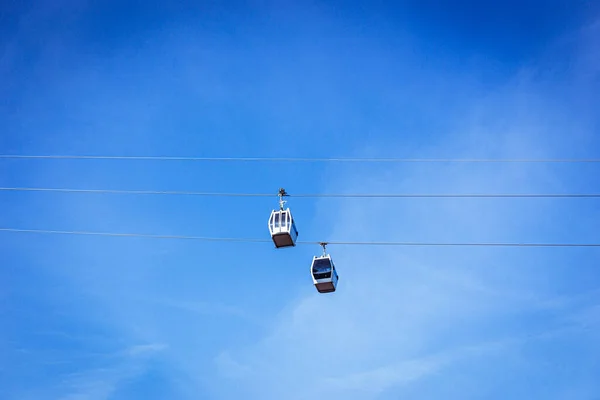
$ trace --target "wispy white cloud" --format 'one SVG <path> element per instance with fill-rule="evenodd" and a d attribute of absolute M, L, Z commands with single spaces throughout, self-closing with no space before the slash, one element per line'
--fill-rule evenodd
<path fill-rule="evenodd" d="M 478 345 L 461 347 L 433 355 L 405 360 L 369 370 L 339 377 L 323 379 L 323 384 L 329 386 L 336 390 L 349 391 L 358 391 L 372 395 L 378 394 L 391 387 L 405 385 L 441 371 L 458 360 L 468 357 L 484 356 L 490 353 L 496 353 L 505 349 L 508 343 L 496 342 L 491 342 Z"/>
<path fill-rule="evenodd" d="M 257 324 L 261 324 L 260 318 L 251 314 L 251 313 L 238 306 L 222 304 L 216 302 L 200 301 L 186 301 L 171 299 L 152 299 L 150 303 L 161 306 L 178 310 L 185 311 L 195 314 L 212 315 L 226 315 L 244 320 L 246 322 Z"/>
<path fill-rule="evenodd" d="M 132 356 L 137 356 L 151 354 L 165 349 L 169 346 L 159 343 L 152 343 L 154 344 L 134 345 L 126 350 L 126 353 Z"/>
<path fill-rule="evenodd" d="M 244 365 L 232 359 L 228 352 L 222 352 L 215 358 L 215 362 L 218 369 L 221 372 L 228 378 L 243 378 L 248 376 L 252 372 L 249 366 Z"/>
<path fill-rule="evenodd" d="M 97 362 L 103 366 L 65 375 L 62 380 L 60 390 L 66 394 L 59 398 L 65 400 L 102 400 L 110 398 L 118 389 L 120 384 L 136 377 L 145 372 L 147 358 L 167 349 L 168 345 L 160 343 L 150 343 L 133 345 L 115 352 L 95 356 Z"/>

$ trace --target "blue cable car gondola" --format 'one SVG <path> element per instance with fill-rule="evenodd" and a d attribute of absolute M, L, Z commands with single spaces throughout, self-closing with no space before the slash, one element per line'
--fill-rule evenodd
<path fill-rule="evenodd" d="M 268 225 L 271 236 L 276 248 L 293 247 L 296 245 L 296 241 L 298 236 L 298 232 L 293 217 L 289 208 L 285 209 L 282 206 L 286 202 L 282 200 L 282 196 L 288 196 L 284 189 L 280 189 L 279 193 L 280 201 L 279 199 L 280 209 L 278 210 L 273 210 L 270 216 Z"/>
<path fill-rule="evenodd" d="M 330 255 L 326 253 L 326 243 L 321 243 L 323 250 L 323 256 L 314 256 L 311 266 L 311 273 L 314 285 L 319 293 L 326 293 L 335 292 L 339 278 L 334 264 Z"/>

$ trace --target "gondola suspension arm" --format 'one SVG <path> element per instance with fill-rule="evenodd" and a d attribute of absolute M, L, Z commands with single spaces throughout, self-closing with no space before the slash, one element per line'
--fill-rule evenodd
<path fill-rule="evenodd" d="M 323 250 L 323 256 L 327 256 L 326 247 L 328 243 L 326 242 L 319 242 L 320 246 L 322 246 Z"/>
<path fill-rule="evenodd" d="M 278 193 L 280 210 L 284 210 L 284 204 L 287 202 L 282 198 L 285 196 L 289 196 L 285 190 L 284 188 L 280 188 Z"/>

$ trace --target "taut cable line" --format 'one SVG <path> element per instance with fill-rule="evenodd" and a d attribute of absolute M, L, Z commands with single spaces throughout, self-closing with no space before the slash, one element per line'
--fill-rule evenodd
<path fill-rule="evenodd" d="M 329 197 L 334 198 L 600 198 L 600 193 L 461 193 L 375 193 L 300 193 L 291 195 L 286 194 L 286 197 L 309 198 L 325 198 Z M 0 192 L 43 192 L 66 193 L 109 194 L 138 195 L 166 195 L 189 196 L 222 197 L 270 197 L 275 196 L 271 193 L 244 193 L 222 192 L 178 191 L 156 190 L 130 190 L 108 189 L 87 189 L 65 188 L 18 187 L 0 187 Z"/>
<path fill-rule="evenodd" d="M 416 242 L 394 241 L 385 242 L 371 241 L 298 241 L 297 244 L 323 245 L 323 243 L 330 245 L 375 246 L 435 246 L 458 247 L 600 247 L 600 243 L 548 243 L 498 242 Z M 251 242 L 270 243 L 271 239 L 252 238 L 210 237 L 203 236 L 171 235 L 132 233 L 102 232 L 34 229 L 0 228 L 0 232 L 15 233 L 28 233 L 87 236 L 126 237 L 137 238 L 166 239 L 206 241 L 231 242 Z"/>
<path fill-rule="evenodd" d="M 33 155 L 1 154 L 0 159 L 38 159 L 61 160 L 118 160 L 141 161 L 195 161 L 218 162 L 337 162 L 360 163 L 600 163 L 600 158 L 558 158 L 554 159 L 550 158 L 539 159 L 519 158 L 496 159 L 492 158 L 396 158 L 324 157 L 195 157 L 173 156 L 145 156 L 91 155 Z"/>

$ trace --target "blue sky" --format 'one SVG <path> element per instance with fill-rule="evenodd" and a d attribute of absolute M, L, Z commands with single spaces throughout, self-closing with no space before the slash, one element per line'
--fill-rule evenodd
<path fill-rule="evenodd" d="M 600 9 L 591 1 L 471 2 L 413 1 L 333 4 L 324 2 L 156 2 L 27 1 L 3 3 L 0 16 L 0 154 L 56 154 L 291 157 L 598 158 L 600 153 Z M 337 293 L 319 296 L 309 277 L 310 260 L 321 248 L 308 246 L 278 251 L 267 243 L 233 243 L 1 233 L 0 240 L 0 397 L 4 399 L 398 399 L 598 399 L 600 347 L 600 253 L 594 248 L 429 248 L 329 246 L 341 279 Z M 0 186 L 12 186 L 246 192 L 334 193 L 599 192 L 598 166 L 587 164 L 302 164 L 0 159 Z M 592 199 L 299 199 L 289 199 L 302 240 L 514 242 L 599 242 L 600 203 Z M 227 198 L 0 192 L 0 227 L 232 237 L 268 237 L 267 220 L 277 198 Z"/>

